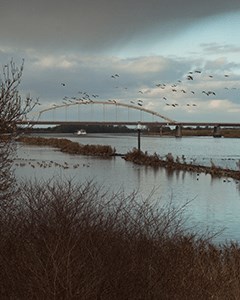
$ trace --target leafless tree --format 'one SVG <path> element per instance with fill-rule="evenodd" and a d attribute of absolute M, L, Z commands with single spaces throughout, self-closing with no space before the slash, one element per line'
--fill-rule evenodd
<path fill-rule="evenodd" d="M 3 66 L 0 76 L 0 195 L 1 199 L 7 199 L 12 192 L 10 191 L 14 181 L 14 177 L 12 171 L 12 159 L 14 150 L 15 140 L 17 133 L 17 123 L 22 119 L 26 118 L 27 113 L 31 111 L 38 102 L 38 100 L 34 100 L 28 95 L 23 99 L 19 93 L 19 87 L 23 72 L 24 62 L 23 60 L 19 68 L 12 59 L 11 61 Z"/>

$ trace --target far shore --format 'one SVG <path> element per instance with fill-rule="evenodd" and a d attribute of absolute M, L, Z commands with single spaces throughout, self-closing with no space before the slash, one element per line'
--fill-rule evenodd
<path fill-rule="evenodd" d="M 54 134 L 55 133 L 76 133 L 79 129 L 79 127 L 75 125 L 67 126 L 66 124 L 65 126 L 61 125 L 61 126 L 50 127 L 46 128 L 38 128 L 32 127 L 27 129 L 19 128 L 19 133 L 23 132 L 28 133 L 46 133 L 44 134 L 50 133 Z M 138 131 L 134 128 L 129 128 L 126 126 L 87 126 L 87 125 L 80 128 L 86 130 L 87 133 L 135 133 Z M 166 136 L 176 136 L 176 129 L 173 127 L 164 126 L 160 131 L 160 127 L 142 128 L 141 133 L 142 135 L 159 136 L 157 137 Z M 188 127 L 183 127 L 181 131 L 181 137 L 202 136 L 213 136 L 213 128 L 209 127 L 198 127 L 194 128 Z M 240 128 L 220 128 L 218 137 L 231 138 L 240 138 Z"/>

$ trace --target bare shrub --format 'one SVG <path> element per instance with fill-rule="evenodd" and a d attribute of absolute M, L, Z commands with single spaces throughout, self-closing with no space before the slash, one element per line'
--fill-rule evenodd
<path fill-rule="evenodd" d="M 14 177 L 11 169 L 12 163 L 12 155 L 14 151 L 14 141 L 17 131 L 17 124 L 21 119 L 25 118 L 27 113 L 33 109 L 37 102 L 32 99 L 28 94 L 24 100 L 20 95 L 18 89 L 20 84 L 23 70 L 23 62 L 19 69 L 14 62 L 10 60 L 10 63 L 4 65 L 0 77 L 0 204 L 4 202 L 4 206 L 8 203 L 4 200 L 8 200 L 13 192 L 13 187 Z"/>
<path fill-rule="evenodd" d="M 239 265 L 240 251 L 238 246 L 231 245 L 221 249 L 208 241 L 186 232 L 183 228 L 183 215 L 184 207 L 175 208 L 172 204 L 161 208 L 151 197 L 141 201 L 136 193 L 125 195 L 123 191 L 113 194 L 91 182 L 87 182 L 81 185 L 75 185 L 70 182 L 52 182 L 43 183 L 27 183 L 23 185 L 12 211 L 0 215 L 0 299 L 7 299 L 236 299 L 240 296 L 239 283 Z"/>

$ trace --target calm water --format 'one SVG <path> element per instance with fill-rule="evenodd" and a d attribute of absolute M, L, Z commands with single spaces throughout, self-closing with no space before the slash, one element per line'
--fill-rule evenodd
<path fill-rule="evenodd" d="M 203 230 L 207 228 L 216 231 L 224 228 L 223 233 L 216 238 L 217 243 L 229 240 L 240 241 L 240 183 L 230 178 L 213 178 L 209 175 L 190 173 L 179 171 L 170 172 L 161 168 L 155 169 L 151 167 L 137 166 L 118 157 L 110 159 L 102 159 L 84 156 L 66 154 L 49 147 L 40 147 L 19 145 L 15 162 L 16 176 L 22 179 L 36 178 L 45 180 L 53 177 L 57 179 L 72 179 L 79 183 L 88 180 L 92 180 L 112 191 L 124 190 L 126 194 L 130 193 L 134 190 L 139 192 L 143 198 L 149 195 L 154 188 L 154 197 L 160 204 L 171 201 L 178 206 L 189 200 L 193 200 L 186 209 L 186 214 L 190 216 L 190 223 Z M 151 154 L 155 152 L 163 157 L 170 152 L 181 159 L 183 154 L 187 162 L 209 165 L 213 164 L 239 170 L 240 150 L 240 139 L 218 139 L 210 137 L 198 138 L 174 138 L 141 136 L 141 149 Z M 117 153 L 125 153 L 138 145 L 136 135 L 112 134 L 90 134 L 83 136 L 66 135 L 60 134 L 53 137 L 66 138 L 85 144 L 106 144 L 116 148 Z"/>

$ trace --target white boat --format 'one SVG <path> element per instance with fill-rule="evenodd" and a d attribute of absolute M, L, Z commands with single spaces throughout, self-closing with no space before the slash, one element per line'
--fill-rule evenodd
<path fill-rule="evenodd" d="M 79 130 L 75 133 L 78 135 L 86 135 L 86 133 L 87 135 L 86 130 L 82 129 Z"/>

